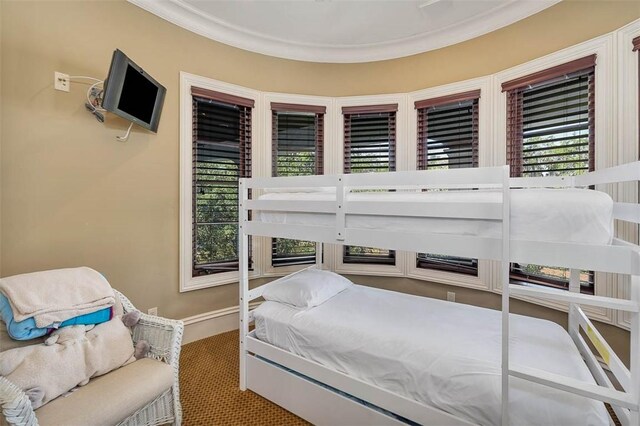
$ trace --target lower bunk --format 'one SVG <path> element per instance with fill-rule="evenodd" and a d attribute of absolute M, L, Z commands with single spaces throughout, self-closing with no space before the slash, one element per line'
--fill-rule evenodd
<path fill-rule="evenodd" d="M 246 338 L 247 351 L 247 387 L 316 424 L 396 424 L 401 423 L 498 425 L 501 417 L 501 312 L 493 310 L 355 285 L 344 285 L 329 289 L 306 293 L 304 288 L 290 286 L 295 295 L 276 294 L 251 313 L 256 329 Z M 596 385 L 595 381 L 568 333 L 553 322 L 511 314 L 510 365 L 539 369 Z M 573 425 L 606 425 L 611 421 L 602 402 L 515 378 L 510 379 L 510 425 L 552 424 Z M 313 303 L 304 304 L 307 298 L 314 299 Z"/>

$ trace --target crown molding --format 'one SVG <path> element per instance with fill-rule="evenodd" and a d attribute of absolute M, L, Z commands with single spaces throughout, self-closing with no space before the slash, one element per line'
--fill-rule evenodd
<path fill-rule="evenodd" d="M 242 49 L 270 56 L 302 61 L 330 63 L 360 63 L 393 59 L 421 53 L 455 44 L 480 36 L 511 24 L 537 13 L 559 2 L 561 0 L 541 0 L 511 1 L 500 7 L 436 31 L 425 32 L 414 36 L 381 43 L 354 45 L 328 45 L 303 43 L 271 37 L 229 24 L 211 15 L 205 13 L 180 0 L 127 0 L 131 3 L 161 18 L 190 31 L 213 40 Z"/>

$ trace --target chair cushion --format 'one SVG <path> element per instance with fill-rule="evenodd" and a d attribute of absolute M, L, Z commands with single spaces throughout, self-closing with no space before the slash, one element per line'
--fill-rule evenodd
<path fill-rule="evenodd" d="M 36 416 L 40 425 L 112 425 L 120 422 L 155 399 L 161 394 L 172 386 L 174 381 L 173 368 L 168 364 L 149 358 L 144 358 L 92 380 L 86 385 L 65 396 L 61 396 L 36 410 Z"/>

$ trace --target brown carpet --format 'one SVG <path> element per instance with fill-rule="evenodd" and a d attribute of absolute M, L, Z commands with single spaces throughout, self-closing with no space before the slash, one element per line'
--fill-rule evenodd
<path fill-rule="evenodd" d="M 305 421 L 275 404 L 250 391 L 240 392 L 239 387 L 239 349 L 238 330 L 206 338 L 183 346 L 180 359 L 180 389 L 183 412 L 183 425 L 307 425 Z"/>

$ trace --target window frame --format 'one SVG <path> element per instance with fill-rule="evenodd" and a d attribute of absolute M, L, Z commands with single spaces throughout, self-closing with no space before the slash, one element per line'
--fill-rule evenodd
<path fill-rule="evenodd" d="M 252 158 L 255 158 L 253 148 L 258 145 L 257 140 L 261 130 L 258 119 L 261 106 L 259 92 L 234 85 L 183 72 L 180 72 L 180 234 L 179 291 L 183 292 L 233 283 L 239 281 L 239 271 L 234 271 L 198 276 L 193 277 L 192 270 L 193 255 L 192 246 L 192 216 L 193 212 L 192 199 L 192 122 L 193 118 L 192 101 L 192 88 L 199 88 L 254 100 L 251 116 L 252 120 Z M 258 263 L 254 261 L 254 269 L 248 273 L 251 279 L 260 276 L 260 269 Z M 254 260 L 259 256 L 259 248 L 257 244 L 252 245 Z M 255 161 L 252 161 L 252 176 L 256 172 Z"/>
<path fill-rule="evenodd" d="M 408 160 L 409 170 L 417 170 L 418 161 L 417 150 L 417 139 L 418 111 L 415 107 L 415 103 L 424 100 L 446 97 L 479 90 L 480 96 L 478 103 L 479 116 L 478 125 L 478 167 L 485 167 L 493 165 L 492 153 L 490 148 L 492 125 L 491 118 L 493 110 L 492 105 L 494 97 L 492 91 L 492 77 L 481 77 L 410 93 L 408 99 L 408 106 L 411 111 L 408 115 Z M 491 290 L 491 272 L 493 268 L 493 261 L 478 259 L 478 275 L 474 276 L 456 272 L 417 267 L 417 252 L 410 252 L 406 254 L 405 267 L 409 278 L 455 286 L 483 290 Z"/>
<path fill-rule="evenodd" d="M 618 140 L 631 142 L 620 147 L 619 160 L 620 164 L 638 160 L 640 156 L 640 50 L 634 50 L 634 40 L 640 39 L 640 20 L 636 20 L 617 31 L 616 48 L 618 53 L 616 62 L 618 82 L 618 120 L 620 132 Z M 640 226 L 623 222 L 618 224 L 618 231 L 622 239 L 638 244 L 640 237 Z M 622 184 L 619 190 L 619 202 L 637 203 L 640 195 L 637 183 Z M 623 299 L 630 299 L 630 283 L 628 277 L 619 277 L 619 283 L 616 287 L 615 297 Z M 617 312 L 615 325 L 629 331 L 631 322 L 631 314 L 627 312 Z"/>
<path fill-rule="evenodd" d="M 516 103 L 519 112 L 524 115 L 524 106 L 525 91 L 531 89 L 535 90 L 539 87 L 545 87 L 549 83 L 555 83 L 564 75 L 570 75 L 574 78 L 581 78 L 587 76 L 587 84 L 588 90 L 586 94 L 589 104 L 592 100 L 590 96 L 595 95 L 595 87 L 598 83 L 595 79 L 595 72 L 597 60 L 596 54 L 581 58 L 535 73 L 503 83 L 502 91 L 506 93 L 507 99 L 507 154 L 511 177 L 526 177 L 524 149 L 525 138 L 523 133 L 523 119 L 516 128 L 515 132 L 523 135 L 514 146 L 509 145 L 510 131 L 514 131 L 509 122 L 511 102 Z M 565 290 L 569 290 L 569 280 L 559 279 L 542 276 L 528 276 L 517 269 L 517 263 L 511 263 L 510 272 L 510 282 L 522 285 L 533 285 Z M 588 151 L 586 163 L 588 173 L 593 171 L 597 154 L 595 147 L 595 109 L 597 102 L 593 99 L 594 116 L 592 122 L 590 118 L 587 127 L 589 131 L 586 144 Z M 584 294 L 592 294 L 595 290 L 595 275 L 594 271 L 588 271 L 589 281 L 594 283 L 585 292 L 580 285 L 580 292 Z M 587 116 L 591 118 L 590 106 L 587 106 Z"/>
<path fill-rule="evenodd" d="M 382 104 L 380 105 L 374 105 L 347 107 L 342 107 L 343 135 L 344 144 L 343 147 L 343 173 L 348 174 L 353 173 L 354 160 L 351 141 L 351 137 L 354 124 L 353 120 L 364 119 L 365 120 L 382 118 L 381 122 L 387 121 L 387 136 L 393 135 L 388 138 L 388 154 L 387 156 L 388 172 L 396 172 L 396 153 L 397 139 L 396 135 L 397 125 L 396 123 L 398 104 Z M 349 253 L 351 248 L 369 248 L 367 247 L 348 245 L 343 245 L 343 264 L 368 265 L 382 265 L 395 266 L 396 262 L 396 251 L 391 249 L 380 248 L 388 251 L 388 256 L 353 254 Z M 348 154 L 346 149 L 347 140 L 346 135 L 347 121 L 349 124 L 350 145 Z M 364 127 L 368 127 L 372 123 L 367 123 Z M 379 114 L 387 114 L 386 118 Z M 345 170 L 347 167 L 347 158 L 349 171 Z M 375 156 L 369 157 L 375 161 Z"/>
<path fill-rule="evenodd" d="M 279 114 L 302 114 L 309 118 L 313 118 L 314 123 L 313 146 L 314 158 L 312 175 L 324 175 L 324 120 L 326 113 L 326 107 L 312 105 L 276 103 L 274 102 L 270 104 L 271 113 L 272 138 L 271 160 L 272 176 L 276 176 L 277 170 L 277 166 L 273 163 L 278 161 L 279 155 L 279 138 L 275 138 L 278 132 L 274 127 L 274 123 L 278 123 L 278 129 L 280 124 L 279 118 Z M 271 238 L 271 266 L 274 268 L 280 268 L 288 266 L 308 266 L 316 263 L 318 252 L 318 243 L 314 243 L 314 254 L 306 256 L 294 256 L 291 258 L 301 259 L 301 263 L 286 264 L 276 265 L 274 261 L 276 242 L 277 238 Z M 308 259 L 302 260 L 303 257 Z"/>
<path fill-rule="evenodd" d="M 595 96 L 597 100 L 595 107 L 595 150 L 598 154 L 595 159 L 595 170 L 616 165 L 618 160 L 619 144 L 611 144 L 606 141 L 615 140 L 616 132 L 614 121 L 614 97 L 609 95 L 615 91 L 613 60 L 614 33 L 610 33 L 567 48 L 498 73 L 493 76 L 493 92 L 497 97 L 494 103 L 494 116 L 493 120 L 495 165 L 505 165 L 507 148 L 506 125 L 507 97 L 506 92 L 501 92 L 503 83 L 549 69 L 593 54 L 597 55 L 597 63 L 595 69 Z M 612 274 L 595 272 L 595 295 L 611 297 L 615 291 L 616 277 Z M 593 319 L 609 323 L 613 322 L 615 311 L 599 307 L 585 306 L 584 311 Z M 564 302 L 545 300 L 518 295 L 513 297 L 535 304 L 561 311 L 568 311 L 568 304 Z M 502 294 L 502 283 L 498 280 L 493 283 L 492 291 Z M 500 265 L 497 261 L 494 267 L 494 276 L 500 276 Z M 598 186 L 598 189 L 613 194 L 611 186 Z"/>
<path fill-rule="evenodd" d="M 472 110 L 471 124 L 473 129 L 475 122 L 476 128 L 471 130 L 472 135 L 471 144 L 472 157 L 471 158 L 471 167 L 479 167 L 479 120 L 480 112 L 479 103 L 481 96 L 481 90 L 472 90 L 474 91 L 462 92 L 451 95 L 420 100 L 415 102 L 415 111 L 417 118 L 418 126 L 420 126 L 422 114 L 428 114 L 430 108 L 444 107 L 463 102 L 472 102 Z M 474 274 L 468 273 L 455 266 L 430 267 L 426 265 L 421 265 L 419 254 L 416 255 L 416 267 L 422 269 L 437 270 L 459 274 L 469 275 L 474 277 L 478 277 L 479 271 L 479 259 L 475 259 L 476 263 Z M 421 136 L 418 128 L 417 130 L 417 139 L 416 168 L 420 170 L 425 170 L 429 167 L 428 160 L 429 152 L 427 147 L 422 148 L 422 140 L 418 141 Z M 424 119 L 428 129 L 429 123 L 426 117 Z M 428 131 L 424 129 L 428 140 Z M 428 260 L 423 262 L 428 264 Z"/>
<path fill-rule="evenodd" d="M 324 174 L 335 173 L 330 166 L 335 155 L 335 148 L 333 143 L 335 130 L 334 125 L 335 119 L 333 98 L 305 95 L 295 95 L 272 93 L 264 93 L 263 102 L 265 106 L 263 114 L 264 130 L 263 145 L 260 156 L 263 160 L 264 176 L 272 177 L 272 135 L 273 129 L 271 103 L 310 105 L 327 108 L 324 115 L 323 168 Z M 310 265 L 272 266 L 271 237 L 255 237 L 256 240 L 261 240 L 261 245 L 264 249 L 261 260 L 263 277 L 274 277 L 283 276 L 305 268 Z M 324 244 L 323 251 L 323 267 L 329 268 L 333 250 L 330 244 Z M 256 193 L 256 197 L 263 193 L 259 189 Z"/>
<path fill-rule="evenodd" d="M 384 95 L 362 96 L 343 98 L 337 98 L 334 107 L 336 115 L 336 131 L 337 149 L 338 161 L 334 162 L 335 166 L 331 172 L 325 169 L 325 174 L 344 174 L 344 117 L 342 111 L 342 107 L 362 107 L 376 105 L 397 104 L 396 118 L 396 166 L 395 171 L 407 170 L 406 165 L 407 145 L 398 143 L 397 141 L 406 140 L 407 98 L 406 94 L 398 95 Z M 343 255 L 345 245 L 333 245 L 333 267 L 337 273 L 357 275 L 392 276 L 400 277 L 405 276 L 405 252 L 395 250 L 395 264 L 345 263 Z"/>

